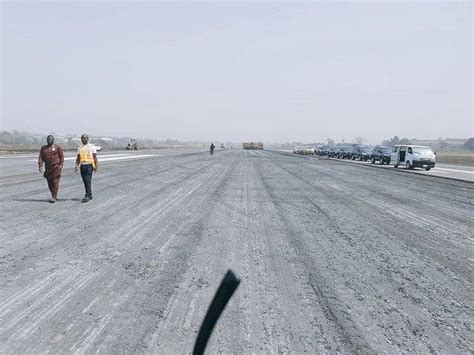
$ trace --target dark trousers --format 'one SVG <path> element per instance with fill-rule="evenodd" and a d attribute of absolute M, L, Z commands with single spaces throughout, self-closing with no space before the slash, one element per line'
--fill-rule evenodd
<path fill-rule="evenodd" d="M 85 165 L 81 165 L 80 168 L 81 176 L 84 184 L 85 190 L 85 196 L 92 198 L 92 193 L 91 184 L 93 171 L 92 164 L 89 164 Z"/>
<path fill-rule="evenodd" d="M 59 184 L 60 176 L 55 176 L 57 177 L 52 177 L 47 179 L 49 189 L 53 198 L 57 199 L 58 192 L 59 188 Z"/>

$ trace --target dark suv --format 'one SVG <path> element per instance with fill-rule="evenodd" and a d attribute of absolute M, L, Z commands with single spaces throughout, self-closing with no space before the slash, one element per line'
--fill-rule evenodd
<path fill-rule="evenodd" d="M 337 146 L 329 146 L 328 151 L 328 157 L 332 158 L 337 157 L 337 156 L 339 149 Z"/>
<path fill-rule="evenodd" d="M 337 157 L 340 159 L 351 159 L 352 155 L 352 145 L 341 145 L 336 148 L 338 148 L 337 153 Z"/>
<path fill-rule="evenodd" d="M 358 159 L 362 161 L 363 160 L 367 161 L 367 160 L 371 159 L 372 148 L 368 146 L 355 146 L 352 152 L 352 158 L 353 160 Z"/>
<path fill-rule="evenodd" d="M 330 147 L 328 145 L 324 145 L 326 146 L 322 146 L 318 151 L 317 154 L 321 156 L 324 156 L 329 154 Z"/>
<path fill-rule="evenodd" d="M 377 160 L 381 164 L 389 164 L 391 159 L 391 155 L 392 149 L 391 147 L 383 146 L 375 146 L 372 151 L 371 156 L 371 163 L 374 164 Z"/>

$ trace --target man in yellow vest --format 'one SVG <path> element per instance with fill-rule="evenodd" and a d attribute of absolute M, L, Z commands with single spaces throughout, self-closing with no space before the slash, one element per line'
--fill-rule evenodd
<path fill-rule="evenodd" d="M 92 190 L 91 188 L 92 174 L 97 171 L 98 165 L 96 150 L 95 146 L 89 143 L 89 138 L 87 134 L 83 134 L 81 137 L 82 145 L 78 149 L 78 154 L 77 154 L 75 170 L 77 174 L 80 166 L 80 171 L 82 179 L 84 184 L 85 190 L 85 196 L 82 202 L 84 203 L 89 202 L 92 198 Z"/>

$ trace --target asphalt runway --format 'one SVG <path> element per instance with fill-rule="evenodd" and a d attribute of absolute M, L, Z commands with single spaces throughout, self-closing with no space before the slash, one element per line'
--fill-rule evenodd
<path fill-rule="evenodd" d="M 345 353 L 473 353 L 473 253 L 473 183 L 356 164 L 268 151 L 217 150 L 213 157 L 201 149 L 179 150 L 130 152 L 132 158 L 105 152 L 99 155 L 99 172 L 92 178 L 94 201 L 82 205 L 83 186 L 79 176 L 73 172 L 73 159 L 67 160 L 62 177 L 58 204 L 49 204 L 46 182 L 37 171 L 35 156 L 0 159 L 0 209 L 0 353 L 190 353 L 207 308 L 226 270 L 233 269 L 242 282 L 222 315 L 207 347 L 210 353 L 340 352 Z"/>

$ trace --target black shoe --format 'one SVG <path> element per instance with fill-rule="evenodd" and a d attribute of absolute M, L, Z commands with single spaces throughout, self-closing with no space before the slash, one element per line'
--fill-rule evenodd
<path fill-rule="evenodd" d="M 82 203 L 86 203 L 90 201 L 92 199 L 87 196 L 82 199 Z"/>

